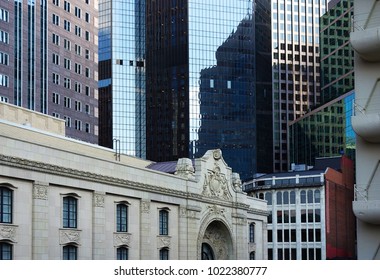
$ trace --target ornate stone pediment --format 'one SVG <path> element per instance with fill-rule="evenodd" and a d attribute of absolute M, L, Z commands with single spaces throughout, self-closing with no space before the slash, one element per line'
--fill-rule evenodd
<path fill-rule="evenodd" d="M 208 170 L 208 172 L 205 176 L 204 181 L 202 195 L 208 197 L 229 200 L 231 199 L 231 195 L 228 188 L 229 186 L 228 181 L 226 177 L 226 175 L 221 173 L 221 169 L 218 165 L 216 162 L 213 170 Z"/>

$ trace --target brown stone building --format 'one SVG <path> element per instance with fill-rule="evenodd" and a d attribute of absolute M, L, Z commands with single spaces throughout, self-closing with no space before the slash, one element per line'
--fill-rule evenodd
<path fill-rule="evenodd" d="M 50 0 L 48 1 L 0 1 L 0 101 L 6 102 L 65 120 L 67 136 L 89 142 L 98 143 L 98 122 L 97 77 L 98 43 L 97 24 L 98 12 L 97 1 L 81 0 L 82 1 Z"/>

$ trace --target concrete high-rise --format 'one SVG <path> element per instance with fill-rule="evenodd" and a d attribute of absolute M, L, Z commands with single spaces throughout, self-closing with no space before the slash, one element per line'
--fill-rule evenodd
<path fill-rule="evenodd" d="M 98 143 L 97 65 L 97 29 L 98 7 L 97 1 L 68 1 L 64 0 L 38 1 L 31 0 L 27 1 L 0 1 L 0 100 L 6 102 L 60 118 L 65 119 L 67 136 L 93 143 Z M 31 120 L 25 120 L 26 124 Z"/>

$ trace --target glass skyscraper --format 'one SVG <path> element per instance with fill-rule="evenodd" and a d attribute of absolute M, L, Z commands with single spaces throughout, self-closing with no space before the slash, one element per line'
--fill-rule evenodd
<path fill-rule="evenodd" d="M 355 158 L 356 137 L 351 124 L 351 118 L 353 115 L 354 100 L 355 96 L 354 91 L 354 57 L 353 50 L 349 41 L 350 37 L 351 23 L 353 12 L 353 1 L 350 0 L 330 1 L 328 10 L 321 18 L 321 40 L 320 44 L 321 54 L 321 106 L 302 117 L 290 123 L 289 130 L 289 138 L 290 148 L 289 159 L 291 163 L 314 165 L 315 157 L 328 157 L 337 156 L 344 154 L 353 159 Z"/>
<path fill-rule="evenodd" d="M 220 148 L 227 163 L 244 177 L 250 176 L 255 170 L 256 129 L 255 114 L 255 48 L 254 3 L 249 0 L 240 1 L 222 0 L 100 0 L 99 41 L 99 58 L 100 76 L 99 80 L 100 108 L 100 144 L 109 147 L 120 148 L 120 152 L 156 161 L 169 161 L 184 157 L 197 157 L 203 155 L 206 149 Z M 270 14 L 267 7 L 266 23 L 269 27 Z"/>
<path fill-rule="evenodd" d="M 288 151 L 289 147 L 288 138 L 288 124 L 298 118 L 317 107 L 320 101 L 320 58 L 319 54 L 320 48 L 320 18 L 325 12 L 329 1 L 325 0 L 272 0 L 272 56 L 273 98 L 273 166 L 274 171 L 284 171 L 288 170 Z"/>

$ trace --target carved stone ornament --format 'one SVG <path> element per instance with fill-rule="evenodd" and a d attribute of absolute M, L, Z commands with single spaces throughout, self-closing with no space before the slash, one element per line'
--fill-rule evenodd
<path fill-rule="evenodd" d="M 233 187 L 236 192 L 242 192 L 242 183 L 240 177 L 241 176 L 237 173 L 232 173 L 232 183 Z"/>
<path fill-rule="evenodd" d="M 249 248 L 249 252 L 256 251 L 256 243 L 252 243 L 250 242 L 248 246 Z"/>
<path fill-rule="evenodd" d="M 158 249 L 166 247 L 170 248 L 171 242 L 171 237 L 169 236 L 157 236 L 157 247 Z"/>
<path fill-rule="evenodd" d="M 132 236 L 130 233 L 114 233 L 114 246 L 117 247 L 122 246 L 126 246 L 130 247 Z"/>
<path fill-rule="evenodd" d="M 219 149 L 213 151 L 213 156 L 215 160 L 217 160 L 221 159 L 222 155 L 221 150 Z"/>
<path fill-rule="evenodd" d="M 225 213 L 224 215 L 225 209 L 220 207 L 219 207 L 216 205 L 212 205 L 207 207 L 210 213 L 211 214 L 216 216 L 220 216 L 225 218 Z"/>
<path fill-rule="evenodd" d="M 194 173 L 195 171 L 191 159 L 187 158 L 179 158 L 177 162 L 175 174 L 183 178 L 188 179 L 194 179 Z"/>
<path fill-rule="evenodd" d="M 81 232 L 78 230 L 71 229 L 69 230 L 64 229 L 60 229 L 60 244 L 64 244 L 73 243 L 80 244 L 81 236 Z"/>
<path fill-rule="evenodd" d="M 228 244 L 227 239 L 224 233 L 219 227 L 220 226 L 215 226 L 211 227 L 208 227 L 204 235 L 203 243 L 204 242 L 205 242 L 211 245 L 214 251 L 216 259 L 221 260 L 227 260 L 229 256 L 228 255 Z"/>
<path fill-rule="evenodd" d="M 144 213 L 148 213 L 149 215 L 150 211 L 150 202 L 148 201 L 141 201 L 141 212 Z"/>
<path fill-rule="evenodd" d="M 4 240 L 4 239 L 13 241 L 14 242 L 15 242 L 16 234 L 16 229 L 17 227 L 13 225 L 0 225 L 0 240 Z"/>
<path fill-rule="evenodd" d="M 34 182 L 33 185 L 33 199 L 37 199 L 46 200 L 48 199 L 48 184 L 46 183 Z"/>
<path fill-rule="evenodd" d="M 104 208 L 105 202 L 105 195 L 103 194 L 95 193 L 93 198 L 94 200 L 94 206 L 96 207 L 100 207 Z"/>
<path fill-rule="evenodd" d="M 205 176 L 202 195 L 207 197 L 216 198 L 227 200 L 231 200 L 231 196 L 228 190 L 228 182 L 225 175 L 220 173 L 220 167 L 216 164 L 213 170 L 208 172 Z"/>

